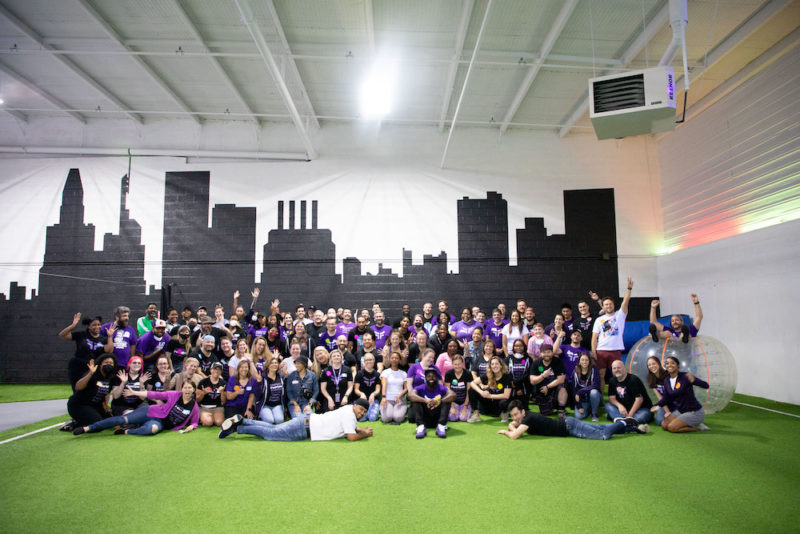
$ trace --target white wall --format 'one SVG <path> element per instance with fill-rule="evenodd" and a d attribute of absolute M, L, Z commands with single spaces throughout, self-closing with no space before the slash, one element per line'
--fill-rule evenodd
<path fill-rule="evenodd" d="M 796 306 L 800 296 L 800 186 L 800 82 L 800 48 L 795 48 L 659 142 L 665 243 L 684 250 L 657 259 L 659 288 L 664 313 L 691 311 L 688 294 L 693 291 L 699 293 L 705 314 L 702 332 L 722 340 L 734 354 L 739 370 L 739 392 L 800 404 L 800 390 L 795 381 L 800 372 L 800 354 L 797 341 L 800 319 Z"/>
<path fill-rule="evenodd" d="M 800 372 L 800 344 L 797 339 L 800 327 L 800 221 L 793 221 L 676 252 L 657 259 L 663 313 L 691 312 L 692 307 L 689 301 L 690 293 L 697 292 L 705 315 L 700 332 L 716 338 L 725 343 L 736 359 L 739 380 L 737 392 L 800 405 L 800 389 L 797 382 Z"/>

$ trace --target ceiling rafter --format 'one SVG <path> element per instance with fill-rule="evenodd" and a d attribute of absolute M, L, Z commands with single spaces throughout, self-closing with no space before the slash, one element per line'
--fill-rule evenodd
<path fill-rule="evenodd" d="M 567 0 L 563 5 L 544 41 L 541 50 L 536 59 L 529 68 L 518 90 L 514 96 L 503 120 L 500 126 L 501 133 L 504 133 L 513 119 L 524 99 L 527 95 L 535 79 L 552 49 L 562 32 L 567 22 L 577 6 L 579 0 Z"/>
<path fill-rule="evenodd" d="M 52 54 L 51 56 L 65 66 L 76 75 L 115 105 L 126 115 L 141 124 L 143 123 L 143 118 L 136 114 L 123 111 L 130 108 L 130 107 L 67 57 L 60 54 Z M 0 2 L 0 14 L 21 32 L 44 49 L 50 51 L 54 51 L 53 47 L 45 43 L 43 37 L 12 12 L 4 5 Z"/>
<path fill-rule="evenodd" d="M 49 93 L 45 91 L 28 79 L 4 63 L 0 62 L 0 72 L 2 72 L 24 86 L 29 90 L 47 101 L 66 114 L 82 123 L 86 123 L 86 118 L 82 115 L 73 111 L 64 103 Z"/>
<path fill-rule="evenodd" d="M 438 127 L 439 131 L 443 131 L 448 110 L 449 110 L 456 79 L 456 76 L 460 63 L 467 31 L 474 7 L 474 0 L 464 0 L 463 2 L 460 21 L 456 36 L 456 44 L 453 56 L 448 69 L 448 73 L 439 121 Z"/>
<path fill-rule="evenodd" d="M 222 65 L 216 56 L 208 55 L 212 65 L 222 79 L 228 86 L 244 109 L 253 116 L 254 112 L 229 74 Z M 189 29 L 197 42 L 201 45 L 203 52 L 210 52 L 208 45 L 195 24 L 190 17 L 188 13 L 181 4 L 180 0 L 171 0 L 179 17 Z M 259 121 L 254 117 L 251 119 L 259 125 Z"/>
<path fill-rule="evenodd" d="M 277 33 L 281 43 L 286 53 L 285 56 L 287 58 L 286 65 L 289 69 L 290 73 L 296 78 L 303 103 L 308 114 L 307 117 L 317 130 L 320 127 L 316 112 L 311 102 L 290 47 L 283 28 L 282 24 L 275 8 L 273 0 L 267 0 L 266 5 L 272 18 Z"/>
<path fill-rule="evenodd" d="M 258 25 L 246 0 L 234 0 L 241 15 L 243 23 L 258 49 L 267 72 L 271 75 L 277 86 L 281 97 L 291 116 L 292 120 L 304 146 L 309 159 L 316 159 L 316 152 L 310 139 L 307 130 L 299 113 L 284 79 L 262 32 Z"/>
<path fill-rule="evenodd" d="M 172 100 L 198 124 L 202 124 L 200 118 L 192 113 L 192 110 L 166 81 L 159 75 L 155 71 L 151 65 L 144 59 L 141 56 L 135 55 L 130 56 L 137 65 L 148 74 L 149 77 L 165 92 L 169 95 Z M 114 27 L 106 20 L 88 0 L 77 0 L 78 4 L 82 6 L 92 19 L 99 24 L 105 33 L 120 46 L 127 50 L 130 48 L 124 44 L 124 40 Z"/>

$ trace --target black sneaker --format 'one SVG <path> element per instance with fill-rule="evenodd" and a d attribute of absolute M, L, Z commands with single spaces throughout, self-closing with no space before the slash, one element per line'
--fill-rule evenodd
<path fill-rule="evenodd" d="M 243 419 L 240 414 L 236 414 L 231 417 L 224 420 L 221 425 L 221 429 L 218 436 L 221 440 L 222 439 L 235 432 L 237 427 L 241 423 Z"/>
<path fill-rule="evenodd" d="M 564 422 L 566 418 L 566 414 L 565 410 L 558 410 L 558 421 L 560 422 Z"/>
<path fill-rule="evenodd" d="M 128 429 L 127 426 L 123 426 L 114 430 L 114 435 L 124 435 Z"/>
<path fill-rule="evenodd" d="M 656 325 L 651 323 L 649 327 L 649 332 L 654 342 L 658 342 L 659 340 L 658 335 L 658 331 Z"/>
<path fill-rule="evenodd" d="M 70 432 L 74 430 L 76 423 L 73 419 L 62 426 L 59 430 L 65 432 Z"/>
<path fill-rule="evenodd" d="M 690 330 L 688 326 L 684 324 L 681 328 L 682 338 L 683 343 L 688 343 L 690 339 Z"/>
<path fill-rule="evenodd" d="M 82 426 L 76 426 L 72 431 L 73 435 L 80 435 L 84 433 L 85 431 L 84 427 Z"/>

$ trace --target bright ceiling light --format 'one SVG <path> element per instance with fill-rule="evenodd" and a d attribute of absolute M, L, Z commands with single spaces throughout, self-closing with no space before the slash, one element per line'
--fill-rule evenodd
<path fill-rule="evenodd" d="M 4 104 L 4 101 L 1 97 L 0 100 L 0 105 Z"/>
<path fill-rule="evenodd" d="M 385 56 L 378 56 L 368 74 L 362 82 L 360 89 L 360 109 L 362 117 L 369 120 L 379 120 L 391 112 L 394 99 L 395 88 L 397 80 L 398 62 L 392 58 Z"/>

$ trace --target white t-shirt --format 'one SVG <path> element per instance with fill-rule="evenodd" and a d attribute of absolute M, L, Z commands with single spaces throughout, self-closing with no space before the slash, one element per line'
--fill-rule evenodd
<path fill-rule="evenodd" d="M 503 327 L 502 331 L 502 335 L 506 336 L 507 340 L 507 348 L 509 354 L 513 353 L 513 346 L 514 342 L 518 339 L 522 339 L 525 335 L 529 335 L 530 333 L 529 329 L 525 326 L 521 324 L 521 329 L 515 326 L 513 329 L 513 334 L 512 331 L 511 324 L 509 323 Z"/>
<path fill-rule="evenodd" d="M 625 324 L 626 314 L 622 310 L 618 310 L 611 316 L 604 315 L 599 317 L 594 321 L 593 332 L 598 334 L 597 350 L 613 351 L 618 350 L 624 350 L 623 336 Z"/>
<path fill-rule="evenodd" d="M 348 434 L 355 434 L 357 421 L 351 404 L 323 414 L 311 414 L 309 418 L 310 440 L 317 441 L 331 440 L 341 438 Z"/>
<path fill-rule="evenodd" d="M 383 370 L 380 376 L 382 380 L 386 380 L 386 391 L 382 394 L 387 400 L 394 401 L 398 395 L 402 392 L 404 384 L 407 378 L 407 373 L 404 371 L 399 369 L 395 371 L 390 368 Z"/>

